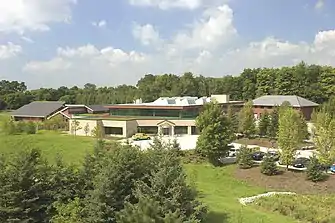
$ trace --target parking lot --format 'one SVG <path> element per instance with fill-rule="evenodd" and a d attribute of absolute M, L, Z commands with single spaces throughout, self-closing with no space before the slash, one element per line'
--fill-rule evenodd
<path fill-rule="evenodd" d="M 164 136 L 163 135 L 162 140 L 166 142 L 171 141 L 175 138 L 179 144 L 180 144 L 181 150 L 191 150 L 196 148 L 196 143 L 198 136 L 199 135 L 185 135 L 183 136 L 178 136 L 174 137 L 168 136 Z M 154 140 L 149 140 L 133 141 L 132 139 L 128 139 L 132 145 L 137 146 L 138 146 L 143 150 L 145 150 L 150 147 L 150 146 L 153 141 Z M 297 150 L 296 155 L 296 157 L 304 157 L 308 158 L 312 156 L 315 151 L 313 150 Z M 277 149 L 262 147 L 255 145 L 248 145 L 247 148 L 252 148 L 259 147 L 262 152 L 274 151 L 278 151 L 278 149 Z M 235 143 L 231 143 L 231 144 L 235 149 L 239 149 L 242 145 L 243 144 Z M 120 140 L 124 142 L 127 140 Z"/>

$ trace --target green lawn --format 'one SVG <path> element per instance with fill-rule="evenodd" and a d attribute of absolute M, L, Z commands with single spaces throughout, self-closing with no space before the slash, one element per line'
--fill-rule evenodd
<path fill-rule="evenodd" d="M 82 160 L 84 156 L 87 151 L 92 151 L 94 144 L 94 139 L 89 137 L 85 137 L 62 134 L 57 132 L 47 131 L 42 131 L 35 135 L 28 135 L 24 134 L 20 135 L 6 135 L 0 134 L 0 153 L 10 154 L 19 150 L 23 150 L 27 148 L 37 148 L 41 150 L 43 154 L 49 161 L 53 161 L 57 154 L 61 155 L 66 162 L 78 163 Z"/>
<path fill-rule="evenodd" d="M 238 198 L 256 195 L 260 193 L 266 192 L 265 189 L 253 187 L 234 178 L 233 173 L 236 166 L 230 166 L 219 168 L 215 168 L 208 165 L 194 165 L 188 164 L 186 167 L 187 172 L 191 180 L 195 182 L 200 193 L 200 197 L 204 203 L 208 206 L 210 212 L 208 222 L 211 223 L 284 223 L 292 223 L 296 221 L 291 218 L 275 213 L 258 210 L 253 206 L 243 206 L 238 203 Z"/>

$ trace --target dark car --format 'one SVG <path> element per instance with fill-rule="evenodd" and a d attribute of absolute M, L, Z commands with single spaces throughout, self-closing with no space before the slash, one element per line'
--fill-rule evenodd
<path fill-rule="evenodd" d="M 310 161 L 310 159 L 303 157 L 299 157 L 301 158 L 298 158 L 293 162 L 292 166 L 296 168 L 306 168 L 308 165 Z"/>
<path fill-rule="evenodd" d="M 258 161 L 262 161 L 264 157 L 266 154 L 266 153 L 259 151 L 258 151 L 252 154 L 252 156 L 253 160 Z"/>
<path fill-rule="evenodd" d="M 275 161 L 279 161 L 280 157 L 280 154 L 278 152 L 274 151 L 270 151 L 265 155 L 270 157 Z"/>

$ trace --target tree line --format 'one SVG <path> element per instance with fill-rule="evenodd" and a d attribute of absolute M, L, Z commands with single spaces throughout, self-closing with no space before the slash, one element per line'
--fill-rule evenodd
<path fill-rule="evenodd" d="M 151 74 L 147 74 L 138 81 L 136 86 L 128 85 L 120 85 L 116 87 L 98 87 L 91 83 L 87 83 L 82 89 L 76 86 L 70 87 L 62 86 L 56 89 L 50 88 L 43 88 L 31 90 L 27 90 L 27 86 L 22 82 L 4 80 L 0 81 L 0 110 L 7 109 L 16 109 L 32 101 L 41 100 L 57 101 L 58 100 L 73 104 L 101 104 L 128 103 L 132 102 L 136 99 L 141 98 L 145 102 L 149 102 L 163 96 L 208 96 L 212 94 L 229 94 L 232 100 L 240 100 L 247 101 L 263 95 L 269 95 L 273 94 L 284 95 L 298 95 L 318 103 L 322 103 L 329 100 L 334 94 L 335 90 L 335 68 L 330 66 L 310 65 L 303 62 L 293 67 L 245 69 L 237 76 L 230 75 L 216 78 L 197 75 L 188 72 L 180 76 L 172 74 L 155 75 Z"/>
<path fill-rule="evenodd" d="M 208 208 L 196 199 L 196 191 L 188 182 L 180 160 L 178 145 L 171 143 L 165 143 L 157 137 L 148 151 L 143 151 L 128 144 L 124 145 L 113 143 L 108 143 L 98 139 L 93 153 L 87 154 L 80 167 L 64 163 L 59 156 L 52 164 L 45 159 L 38 150 L 34 149 L 18 153 L 13 156 L 2 156 L 0 160 L 0 222 L 42 222 L 65 223 L 112 223 L 116 222 L 125 223 L 146 223 L 150 222 L 165 223 L 187 222 L 192 223 L 202 222 L 206 217 Z"/>

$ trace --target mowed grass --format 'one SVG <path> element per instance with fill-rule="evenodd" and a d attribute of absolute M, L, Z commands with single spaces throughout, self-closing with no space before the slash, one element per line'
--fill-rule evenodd
<path fill-rule="evenodd" d="M 264 188 L 258 188 L 247 184 L 234 178 L 233 175 L 236 166 L 233 165 L 220 168 L 215 168 L 208 165 L 195 165 L 187 164 L 185 167 L 191 181 L 195 182 L 197 188 L 199 192 L 199 198 L 209 207 L 209 214 L 208 223 L 284 223 L 282 222 L 289 223 L 297 222 L 292 218 L 286 217 L 278 213 L 274 213 L 270 211 L 265 211 L 257 209 L 255 206 L 243 206 L 238 202 L 238 198 L 252 196 L 262 193 L 267 192 Z"/>
<path fill-rule="evenodd" d="M 33 135 L 20 134 L 22 135 L 8 135 L 0 134 L 0 153 L 5 154 L 11 154 L 22 151 L 22 150 L 35 148 L 40 149 L 44 157 L 45 157 L 51 162 L 55 161 L 55 159 L 59 154 L 65 162 L 79 164 L 83 159 L 86 153 L 92 151 L 94 146 L 94 139 L 89 137 L 76 136 L 64 134 L 58 132 L 48 131 L 42 131 L 38 133 Z"/>

